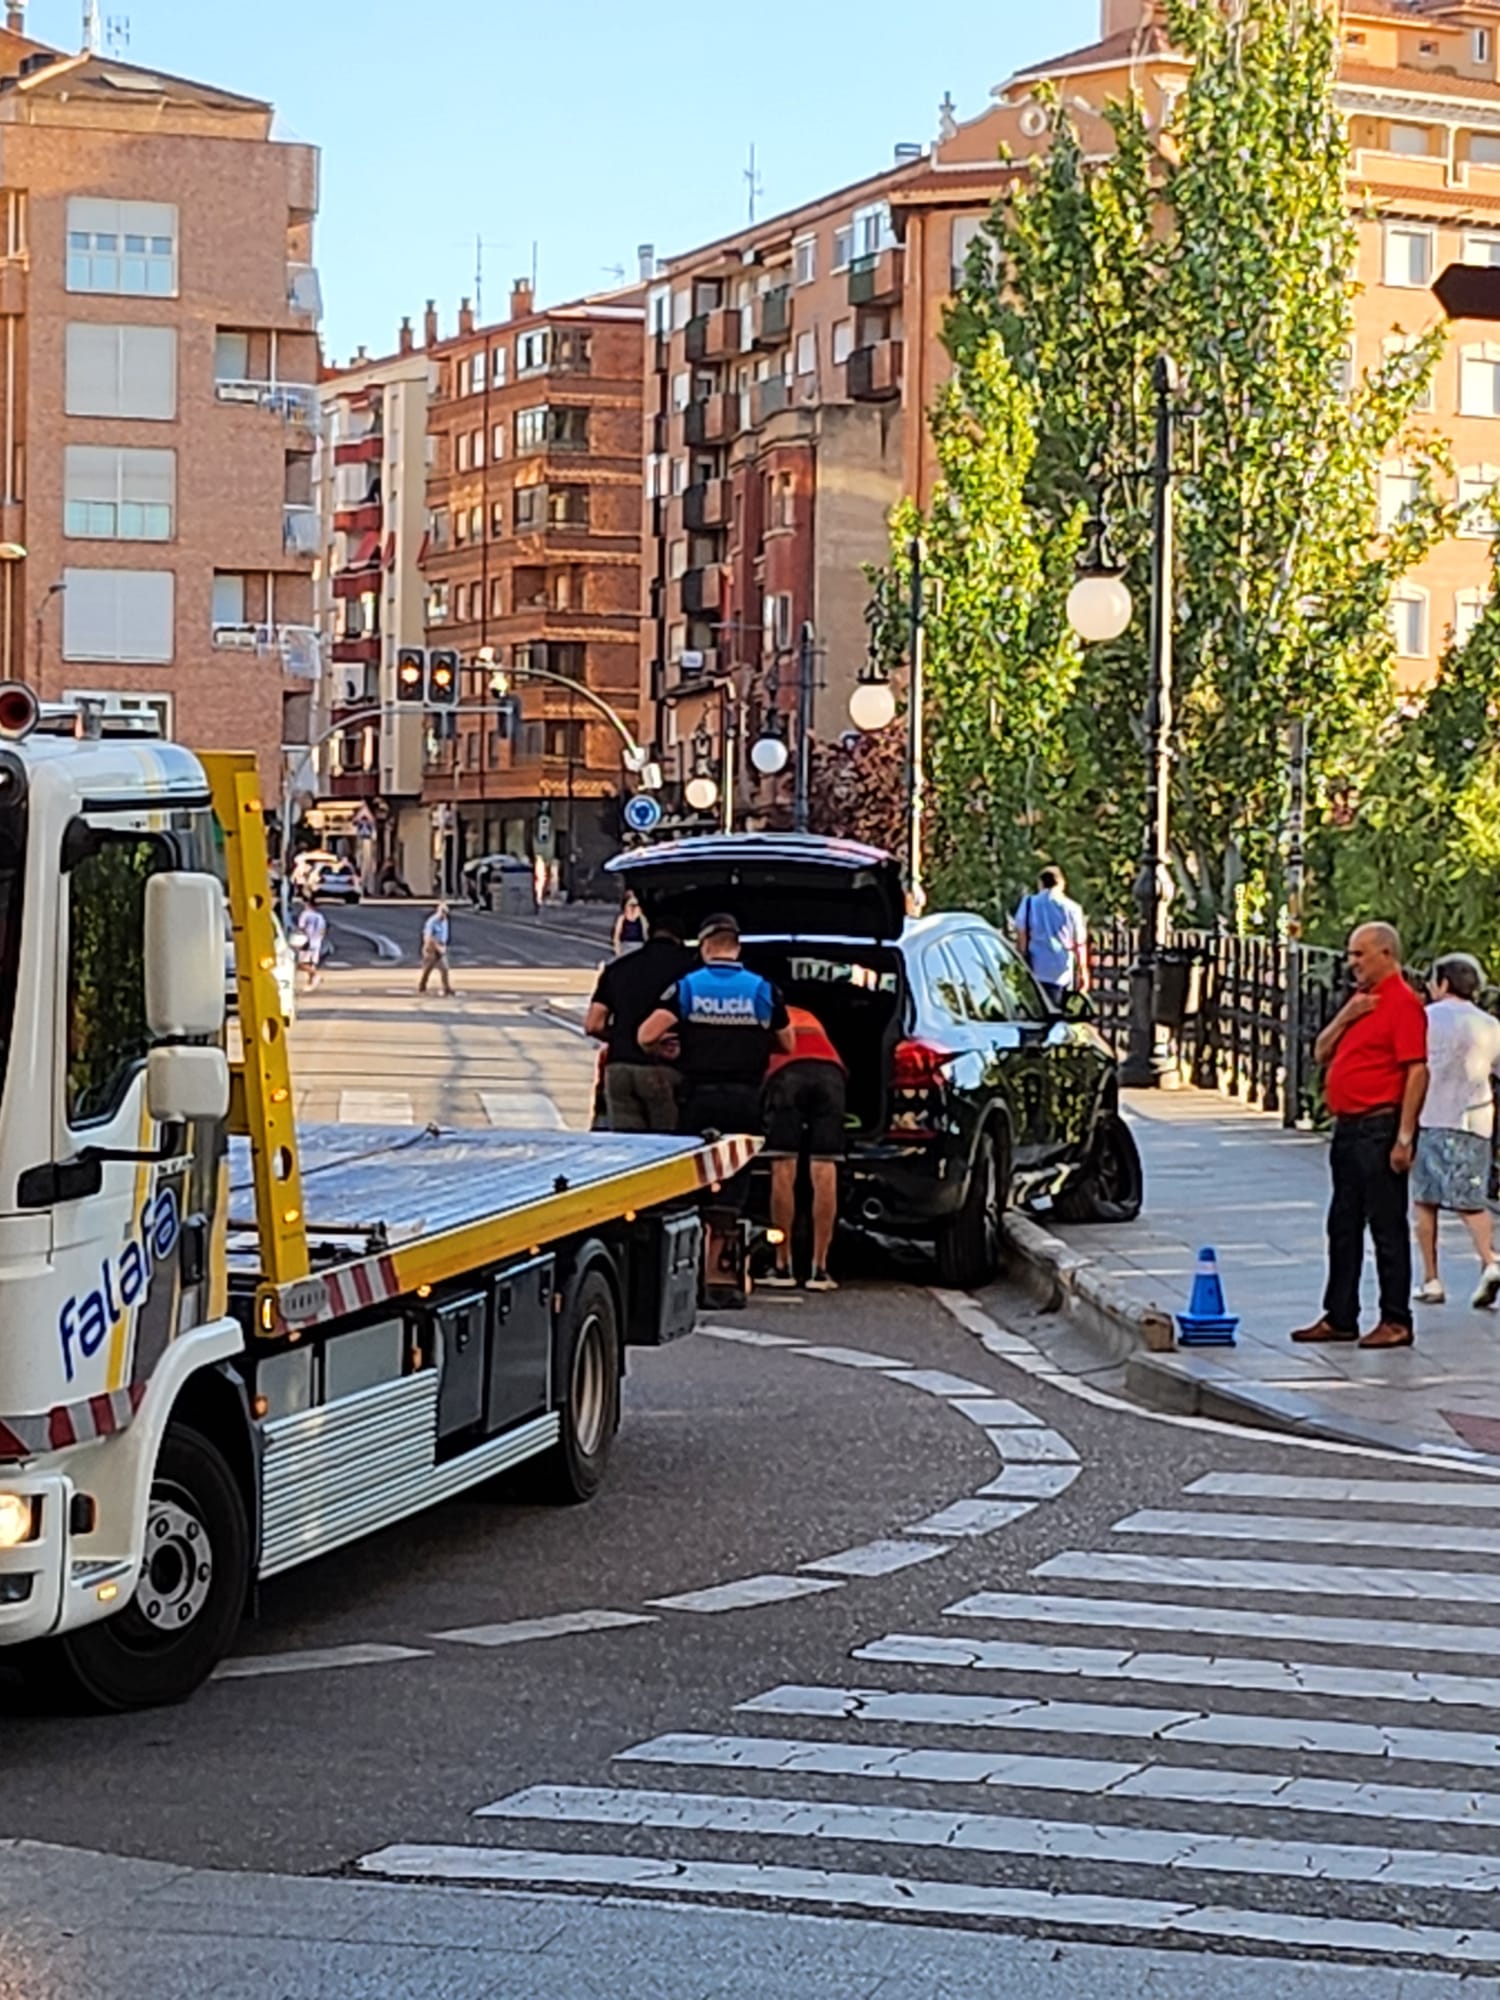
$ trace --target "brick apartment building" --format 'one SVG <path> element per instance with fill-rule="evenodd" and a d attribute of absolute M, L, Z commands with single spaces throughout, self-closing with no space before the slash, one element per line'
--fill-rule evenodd
<path fill-rule="evenodd" d="M 641 512 L 642 303 L 637 290 L 538 311 L 528 283 L 515 285 L 508 323 L 480 328 L 465 301 L 456 335 L 441 341 L 431 307 L 423 334 L 434 367 L 428 414 L 427 530 L 421 565 L 426 589 L 426 644 L 459 651 L 465 703 L 494 702 L 495 674 L 510 673 L 522 711 L 518 728 L 503 714 L 460 715 L 452 733 L 429 732 L 421 795 L 428 808 L 445 808 L 452 828 L 447 875 L 478 854 L 501 851 L 547 859 L 571 894 L 598 888 L 601 863 L 618 847 L 623 742 L 605 717 L 565 688 L 525 678 L 529 667 L 578 681 L 617 710 L 633 735 L 638 729 Z"/>
<path fill-rule="evenodd" d="M 904 324 L 902 256 L 892 229 L 891 197 L 923 171 L 919 148 L 905 148 L 892 170 L 660 265 L 647 299 L 645 436 L 647 495 L 641 697 L 663 759 L 671 817 L 689 819 L 681 789 L 692 775 L 722 776 L 725 723 L 741 738 L 732 758 L 737 804 L 759 824 L 785 819 L 791 779 L 758 780 L 743 756 L 746 745 L 765 732 L 794 738 L 801 634 L 811 624 L 815 649 L 814 735 L 832 738 L 848 728 L 847 703 L 866 653 L 864 563 L 884 557 L 889 511 L 906 489 L 901 418 Z"/>
<path fill-rule="evenodd" d="M 427 417 L 433 358 L 415 344 L 410 320 L 403 322 L 395 354 L 373 361 L 361 352 L 345 368 L 328 370 L 322 387 L 323 437 L 318 457 L 318 503 L 324 532 L 316 608 L 324 661 L 317 734 L 328 739 L 309 772 L 308 789 L 321 795 L 325 834 L 347 836 L 368 877 L 387 859 L 412 886 L 428 886 L 433 846 L 430 814 L 422 803 L 425 724 L 421 714 L 395 707 L 398 649 L 425 644 L 425 590 L 420 566 L 427 523 Z"/>
<path fill-rule="evenodd" d="M 1500 264 L 1500 4 L 1495 0 L 1343 0 L 1343 65 L 1337 92 L 1353 145 L 1349 188 L 1360 219 L 1352 367 L 1363 369 L 1441 318 L 1430 284 L 1450 262 Z M 1050 79 L 1066 90 L 1091 144 L 1103 151 L 1110 143 L 1108 126 L 1095 108 L 1137 89 L 1155 127 L 1168 120 L 1188 77 L 1187 65 L 1172 49 L 1152 0 L 1102 0 L 1100 41 L 1044 62 L 1002 85 L 984 115 L 946 130 L 924 171 L 892 191 L 893 216 L 905 246 L 907 359 L 903 451 L 911 485 L 926 497 L 935 474 L 926 412 L 949 367 L 940 336 L 944 309 L 975 233 L 1007 178 L 1025 168 L 997 164 L 1002 147 L 1019 164 L 1034 156 L 1048 124 L 1036 87 Z M 1488 593 L 1490 525 L 1476 512 L 1465 533 L 1432 553 L 1392 603 L 1398 675 L 1408 687 L 1430 680 L 1449 635 L 1471 627 Z M 1434 384 L 1430 422 L 1453 442 L 1457 496 L 1479 501 L 1500 478 L 1500 339 L 1494 326 L 1457 323 Z M 1412 491 L 1409 470 L 1396 460 L 1382 470 L 1384 518 L 1393 519 Z"/>
<path fill-rule="evenodd" d="M 0 539 L 11 558 L 0 563 L 0 674 L 32 678 L 47 699 L 92 692 L 116 709 L 149 706 L 188 744 L 256 749 L 268 800 L 279 794 L 283 743 L 304 735 L 318 662 L 312 616 L 318 292 L 311 245 L 318 194 L 317 151 L 272 140 L 270 105 L 92 53 L 67 57 L 25 39 L 23 6 L 11 4 L 0 40 L 0 413 Z"/>

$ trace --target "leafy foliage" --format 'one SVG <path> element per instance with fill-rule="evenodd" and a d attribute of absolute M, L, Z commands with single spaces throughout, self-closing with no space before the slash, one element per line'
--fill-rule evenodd
<path fill-rule="evenodd" d="M 1061 857 L 1098 907 L 1122 908 L 1140 844 L 1150 547 L 1151 371 L 1159 353 L 1177 363 L 1182 443 L 1173 588 L 1177 694 L 1173 799 L 1177 921 L 1234 923 L 1259 917 L 1277 901 L 1287 722 L 1309 719 L 1315 780 L 1366 770 L 1384 740 L 1394 705 L 1388 602 L 1393 585 L 1456 525 L 1457 510 L 1438 490 L 1451 469 L 1443 442 L 1412 429 L 1443 342 L 1437 331 L 1348 382 L 1357 230 L 1348 208 L 1348 146 L 1332 94 L 1338 58 L 1338 13 L 1317 0 L 1243 0 L 1235 9 L 1166 0 L 1171 37 L 1193 66 L 1170 127 L 1153 134 L 1137 100 L 1104 113 L 1114 146 L 1107 159 L 1054 96 L 1048 150 L 1000 199 L 974 252 L 946 331 L 957 374 L 931 419 L 946 489 L 960 476 L 962 534 L 945 534 L 939 494 L 928 529 L 932 565 L 959 628 L 932 645 L 941 720 L 932 751 L 937 820 L 953 845 L 958 881 L 1028 876 L 1039 858 Z M 1083 514 L 1106 495 L 1108 542 L 1141 612 L 1125 637 L 1076 659 L 1055 633 Z M 988 626 L 983 674 L 956 665 L 975 636 L 965 610 L 976 585 L 969 551 L 993 546 L 1009 565 L 1004 621 Z M 1399 456 L 1418 482 L 1416 499 L 1386 535 L 1379 519 L 1379 468 Z M 960 413 L 1012 449 L 1021 423 L 1035 426 L 1007 481 L 971 431 L 956 462 L 952 442 Z M 979 758 L 995 671 L 1019 729 Z M 991 826 L 967 825 L 980 797 Z"/>

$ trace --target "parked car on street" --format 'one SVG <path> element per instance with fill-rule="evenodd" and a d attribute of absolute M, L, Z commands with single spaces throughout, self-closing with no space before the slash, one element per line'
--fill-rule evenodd
<path fill-rule="evenodd" d="M 742 927 L 744 959 L 820 1020 L 848 1066 L 849 1152 L 840 1187 L 844 1219 L 893 1234 L 933 1241 L 942 1282 L 964 1289 L 987 1281 L 1000 1261 L 1002 1211 L 1011 1204 L 1048 1202 L 1059 1219 L 1107 1222 L 1133 1219 L 1143 1203 L 1143 1172 L 1135 1143 L 1119 1111 L 1116 1063 L 1081 998 L 1056 1011 L 1010 943 L 979 915 L 951 912 L 907 922 L 900 867 L 888 853 L 852 842 L 801 835 L 706 836 L 629 851 L 607 865 L 638 897 L 649 919 L 672 917 L 687 938 L 716 909 L 733 911 Z"/>
<path fill-rule="evenodd" d="M 272 920 L 275 942 L 275 961 L 273 971 L 285 1027 L 293 1026 L 296 1016 L 296 953 L 299 934 L 294 932 L 289 939 L 278 914 L 272 911 Z M 235 944 L 233 933 L 226 914 L 226 982 L 228 1011 L 236 1013 L 238 1004 Z"/>
<path fill-rule="evenodd" d="M 345 860 L 336 858 L 314 863 L 305 873 L 302 892 L 306 900 L 312 903 L 336 901 L 346 904 L 357 904 L 361 899 L 361 885 L 353 865 Z"/>

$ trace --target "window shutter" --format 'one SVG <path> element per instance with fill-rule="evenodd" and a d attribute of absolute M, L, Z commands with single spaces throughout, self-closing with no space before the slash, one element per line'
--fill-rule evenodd
<path fill-rule="evenodd" d="M 64 571 L 63 651 L 65 659 L 160 663 L 171 661 L 173 648 L 174 575 L 169 571 L 144 571 L 68 569 Z"/>
<path fill-rule="evenodd" d="M 177 333 L 175 328 L 129 326 L 122 328 L 120 415 L 133 418 L 172 419 L 176 414 Z"/>

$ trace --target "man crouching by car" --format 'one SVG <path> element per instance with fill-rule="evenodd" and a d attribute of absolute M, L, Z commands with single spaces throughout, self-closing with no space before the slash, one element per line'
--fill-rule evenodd
<path fill-rule="evenodd" d="M 761 1091 L 773 1050 L 790 1056 L 796 1045 L 784 1001 L 775 986 L 740 963 L 740 927 L 733 916 L 723 912 L 706 920 L 700 935 L 701 964 L 675 981 L 640 1027 L 639 1042 L 648 1056 L 675 1034 L 680 1044 L 679 1068 L 683 1086 L 679 1131 L 692 1135 L 759 1134 L 762 1129 Z M 730 1303 L 721 1293 L 744 1297 L 739 1221 L 748 1192 L 748 1170 L 726 1186 L 705 1218 L 709 1237 L 706 1281 L 710 1303 Z"/>

